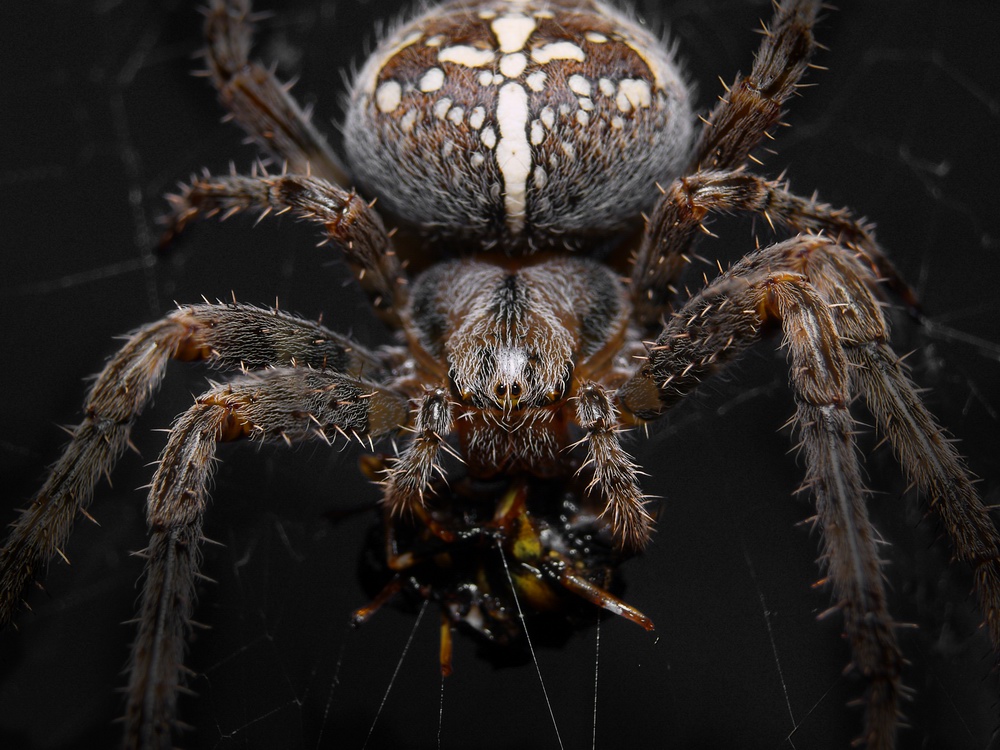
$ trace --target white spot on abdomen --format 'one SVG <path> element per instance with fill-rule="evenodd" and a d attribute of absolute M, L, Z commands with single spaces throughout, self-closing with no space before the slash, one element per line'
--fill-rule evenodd
<path fill-rule="evenodd" d="M 448 98 L 443 98 L 436 102 L 433 107 L 433 112 L 438 119 L 444 119 L 452 105 L 452 100 Z"/>
<path fill-rule="evenodd" d="M 504 53 L 511 53 L 521 51 L 525 46 L 529 38 L 536 28 L 536 21 L 532 18 L 518 13 L 497 18 L 491 23 L 491 27 L 497 39 L 500 49 Z"/>
<path fill-rule="evenodd" d="M 501 73 L 508 78 L 515 78 L 521 75 L 524 71 L 528 61 L 523 53 L 512 53 L 501 58 L 499 66 Z"/>
<path fill-rule="evenodd" d="M 548 44 L 532 51 L 531 56 L 532 60 L 540 64 L 544 64 L 556 59 L 566 59 L 575 60 L 581 62 L 585 60 L 585 54 L 579 46 L 571 42 L 563 41 Z"/>
<path fill-rule="evenodd" d="M 526 187 L 532 164 L 531 150 L 527 135 L 528 111 L 528 98 L 525 89 L 517 83 L 507 83 L 500 89 L 496 114 L 501 137 L 496 150 L 497 163 L 504 180 L 504 194 L 507 225 L 512 233 L 518 233 L 523 229 L 526 218 Z"/>
<path fill-rule="evenodd" d="M 376 105 L 379 111 L 385 113 L 389 113 L 395 110 L 399 105 L 401 101 L 402 89 L 400 84 L 395 81 L 387 81 L 379 86 L 376 91 L 375 98 Z"/>
<path fill-rule="evenodd" d="M 647 81 L 640 79 L 625 79 L 618 82 L 618 94 L 616 98 L 616 104 L 619 110 L 627 112 L 632 109 L 647 108 L 651 106 L 651 87 Z"/>
<path fill-rule="evenodd" d="M 445 77 L 442 69 L 434 67 L 428 70 L 422 77 L 419 82 L 419 87 L 422 92 L 429 93 L 438 90 L 443 86 Z"/>
<path fill-rule="evenodd" d="M 534 185 L 536 189 L 541 190 L 544 188 L 547 183 L 547 174 L 544 168 L 540 165 L 535 167 L 533 174 Z"/>
<path fill-rule="evenodd" d="M 585 97 L 589 97 L 592 91 L 590 81 L 582 75 L 575 74 L 569 77 L 568 83 L 570 90 L 579 95 Z"/>
<path fill-rule="evenodd" d="M 483 144 L 487 148 L 492 150 L 496 146 L 497 140 L 496 133 L 492 126 L 488 126 L 483 129 L 481 134 L 480 139 Z"/>
<path fill-rule="evenodd" d="M 473 68 L 483 67 L 492 64 L 495 59 L 495 52 L 491 50 L 483 50 L 467 45 L 455 45 L 440 50 L 438 57 L 439 62 L 450 62 Z"/>
<path fill-rule="evenodd" d="M 530 129 L 530 140 L 533 145 L 540 145 L 543 141 L 545 137 L 545 133 L 541 121 L 537 119 L 532 121 Z"/>
<path fill-rule="evenodd" d="M 551 106 L 545 106 L 540 113 L 540 118 L 545 127 L 550 130 L 554 127 L 555 121 L 555 113 Z"/>
<path fill-rule="evenodd" d="M 546 74 L 542 71 L 535 71 L 528 75 L 526 81 L 529 87 L 534 91 L 539 92 L 544 89 L 546 78 Z"/>

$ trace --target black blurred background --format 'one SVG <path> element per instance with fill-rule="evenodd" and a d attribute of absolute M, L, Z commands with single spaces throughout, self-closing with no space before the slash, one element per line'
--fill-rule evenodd
<path fill-rule="evenodd" d="M 291 220 L 199 225 L 165 257 L 153 253 L 164 194 L 195 169 L 248 169 L 254 155 L 234 126 L 219 124 L 220 110 L 206 82 L 189 76 L 201 32 L 194 2 L 40 1 L 5 13 L 0 224 L 2 228 L 0 487 L 4 523 L 29 500 L 65 438 L 56 426 L 78 420 L 85 380 L 116 347 L 113 338 L 201 296 L 280 305 L 373 344 L 388 341 L 331 248 L 315 249 L 316 232 Z M 664 498 L 653 548 L 625 566 L 626 598 L 656 621 L 654 634 L 614 619 L 593 628 L 579 632 L 565 647 L 539 651 L 540 669 L 564 746 L 696 748 L 845 748 L 860 728 L 861 711 L 846 706 L 864 686 L 841 672 L 848 659 L 837 616 L 817 623 L 830 598 L 809 585 L 818 577 L 816 540 L 796 524 L 812 514 L 804 499 L 791 497 L 803 474 L 781 426 L 792 412 L 783 352 L 766 346 L 723 379 L 708 386 L 630 447 L 650 472 L 645 489 Z M 395 747 L 559 748 L 534 666 L 494 669 L 467 638 L 456 639 L 455 672 L 442 686 L 437 667 L 438 614 L 429 608 L 414 633 L 414 615 L 387 608 L 358 632 L 347 628 L 349 612 L 367 601 L 356 572 L 373 512 L 330 523 L 329 511 L 373 506 L 378 492 L 358 476 L 356 449 L 337 452 L 310 445 L 293 450 L 223 449 L 206 533 L 226 546 L 205 548 L 204 572 L 220 583 L 202 586 L 197 618 L 212 629 L 199 632 L 188 657 L 198 698 L 182 698 L 181 718 L 194 726 L 185 746 L 215 748 Z M 1000 503 L 1000 300 L 1000 225 L 995 170 L 1000 163 L 1000 64 L 991 49 L 1000 26 L 1000 5 L 982 1 L 886 0 L 831 11 L 817 33 L 829 48 L 792 113 L 765 170 L 773 176 L 787 167 L 793 187 L 877 220 L 880 239 L 921 296 L 930 322 L 921 329 L 897 314 L 897 342 L 933 410 L 959 439 L 987 503 Z M 57 561 L 15 630 L 0 634 L 0 746 L 11 748 L 89 748 L 115 745 L 130 627 L 142 563 L 128 552 L 144 547 L 143 486 L 171 419 L 205 386 L 204 372 L 178 364 L 134 436 L 143 456 L 127 455 L 91 509 L 101 527 L 81 521 L 67 549 L 72 566 Z M 893 613 L 920 628 L 901 632 L 914 697 L 899 745 L 905 748 L 986 748 L 997 725 L 997 680 L 969 593 L 970 571 L 949 566 L 949 550 L 884 449 L 868 434 L 861 438 L 872 488 L 872 511 L 884 533 Z M 319 124 L 339 119 L 344 73 L 371 48 L 376 20 L 397 16 L 399 2 L 297 1 L 278 9 L 261 31 L 257 53 L 288 77 L 300 72 L 299 99 L 315 102 Z M 732 0 L 642 8 L 654 22 L 663 12 L 705 109 L 738 69 L 748 69 L 768 2 Z M 701 245 L 701 254 L 727 262 L 753 247 L 749 220 L 714 223 L 722 240 Z M 381 704 L 412 631 L 414 640 L 381 710 Z"/>

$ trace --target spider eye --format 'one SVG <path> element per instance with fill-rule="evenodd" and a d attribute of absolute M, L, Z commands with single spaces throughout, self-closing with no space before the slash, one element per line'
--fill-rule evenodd
<path fill-rule="evenodd" d="M 512 382 L 505 382 L 497 383 L 494 388 L 495 397 L 498 403 L 502 403 L 508 406 L 518 407 L 520 397 L 523 391 L 521 384 L 516 380 Z"/>
<path fill-rule="evenodd" d="M 573 377 L 572 369 L 568 369 L 560 386 L 549 391 L 546 395 L 550 404 L 553 404 L 561 399 L 569 393 Z"/>

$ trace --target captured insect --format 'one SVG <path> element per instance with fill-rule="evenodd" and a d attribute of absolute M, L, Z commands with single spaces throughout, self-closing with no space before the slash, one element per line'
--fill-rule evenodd
<path fill-rule="evenodd" d="M 689 86 L 672 53 L 629 16 L 602 3 L 487 2 L 437 5 L 388 34 L 352 82 L 341 159 L 274 75 L 250 60 L 251 10 L 237 2 L 212 4 L 208 14 L 208 73 L 228 111 L 274 159 L 248 173 L 197 177 L 171 198 L 170 236 L 201 217 L 250 211 L 260 216 L 289 212 L 319 225 L 325 239 L 342 251 L 378 317 L 398 335 L 392 345 L 377 347 L 285 312 L 235 302 L 189 305 L 134 333 L 94 383 L 71 444 L 3 547 L 1 614 L 9 621 L 26 585 L 63 546 L 76 515 L 85 514 L 96 482 L 128 445 L 129 430 L 157 386 L 168 360 L 200 361 L 228 374 L 176 420 L 156 468 L 149 496 L 150 547 L 127 696 L 126 745 L 171 746 L 196 583 L 203 517 L 218 442 L 362 443 L 364 472 L 381 484 L 385 586 L 361 618 L 392 597 L 427 598 L 442 613 L 441 669 L 450 668 L 451 629 L 459 627 L 501 643 L 521 638 L 520 611 L 604 609 L 650 629 L 640 604 L 614 593 L 617 565 L 650 542 L 654 511 L 620 433 L 654 421 L 771 331 L 785 335 L 808 490 L 816 504 L 826 581 L 864 684 L 861 735 L 871 747 L 892 747 L 905 692 L 905 666 L 880 569 L 877 535 L 868 520 L 849 404 L 863 398 L 910 479 L 926 494 L 974 578 L 994 645 L 998 636 L 997 533 L 956 452 L 919 399 L 889 342 L 881 301 L 888 296 L 917 305 L 865 222 L 756 173 L 752 153 L 780 124 L 782 111 L 813 57 L 817 2 L 785 2 L 774 11 L 753 67 L 700 122 Z M 755 249 L 688 296 L 681 277 L 712 213 L 754 214 L 783 238 Z"/>

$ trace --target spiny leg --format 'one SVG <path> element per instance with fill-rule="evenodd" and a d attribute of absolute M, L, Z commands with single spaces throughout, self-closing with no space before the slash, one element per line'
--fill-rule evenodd
<path fill-rule="evenodd" d="M 882 430 L 887 435 L 898 460 L 921 494 L 930 499 L 930 506 L 941 520 L 953 544 L 955 556 L 972 567 L 974 586 L 989 634 L 994 654 L 1000 654 L 1000 535 L 987 507 L 979 497 L 970 479 L 967 467 L 944 431 L 923 404 L 899 359 L 883 340 L 847 349 L 851 362 L 859 368 L 856 377 L 870 411 L 875 415 Z"/>
<path fill-rule="evenodd" d="M 877 551 L 878 536 L 869 519 L 865 504 L 866 494 L 853 435 L 855 424 L 849 412 L 850 395 L 847 359 L 841 349 L 831 346 L 837 335 L 832 321 L 815 314 L 827 304 L 816 295 L 807 300 L 796 283 L 780 283 L 776 278 L 766 300 L 770 315 L 782 318 L 792 359 L 792 380 L 796 387 L 797 408 L 795 421 L 807 467 L 804 485 L 815 498 L 817 513 L 815 522 L 821 530 L 821 560 L 832 589 L 836 608 L 842 611 L 846 635 L 851 646 L 853 665 L 870 683 L 865 700 L 866 712 L 863 740 L 867 748 L 887 749 L 895 746 L 896 729 L 906 692 L 900 679 L 904 661 L 894 630 L 896 626 L 888 611 L 880 558 Z"/>
<path fill-rule="evenodd" d="M 188 328 L 188 337 L 174 357 L 185 361 L 202 360 L 215 369 L 234 371 L 256 370 L 284 365 L 299 366 L 378 379 L 386 374 L 386 364 L 380 355 L 347 336 L 334 332 L 319 324 L 279 310 L 240 303 L 211 303 L 182 307 L 165 318 Z"/>
<path fill-rule="evenodd" d="M 588 434 L 581 442 L 587 446 L 587 458 L 581 470 L 590 468 L 594 475 L 587 489 L 601 498 L 604 504 L 604 513 L 610 516 L 613 534 L 617 543 L 628 549 L 640 549 L 648 543 L 652 530 L 653 520 L 645 506 L 645 499 L 638 482 L 638 469 L 621 445 L 617 434 L 620 427 L 618 416 L 611 394 L 598 383 L 585 383 L 580 386 L 577 396 L 576 419 Z"/>
<path fill-rule="evenodd" d="M 811 238 L 805 247 L 785 242 L 766 252 L 772 271 L 785 270 L 806 276 L 831 307 L 841 343 L 851 367 L 852 389 L 862 394 L 910 481 L 929 499 L 930 507 L 937 513 L 954 546 L 956 557 L 968 563 L 974 570 L 974 585 L 995 652 L 1000 653 L 1000 533 L 974 488 L 966 466 L 944 431 L 924 406 L 902 363 L 889 346 L 889 330 L 873 288 L 873 277 L 865 260 L 840 251 L 829 239 Z M 717 352 L 706 368 L 700 364 L 670 380 L 658 397 L 665 409 L 724 361 L 738 355 L 738 342 L 729 331 L 726 339 L 716 337 Z M 646 408 L 638 387 L 642 379 L 632 379 L 628 401 L 636 408 Z"/>
<path fill-rule="evenodd" d="M 414 437 L 388 471 L 383 494 L 383 504 L 394 514 L 410 514 L 421 511 L 425 494 L 430 488 L 435 474 L 445 477 L 439 462 L 439 452 L 443 449 L 454 454 L 445 441 L 452 428 L 452 407 L 447 392 L 442 388 L 434 388 L 426 391 L 417 407 L 413 430 Z M 437 533 L 435 524 L 428 524 L 432 531 Z"/>
<path fill-rule="evenodd" d="M 377 356 L 351 341 L 318 325 L 282 313 L 246 305 L 208 304 L 182 308 L 134 333 L 99 374 L 85 401 L 83 421 L 73 430 L 73 437 L 32 502 L 17 520 L 0 553 L 0 627 L 14 617 L 25 586 L 40 574 L 54 554 L 60 555 L 78 514 L 86 515 L 96 483 L 102 475 L 108 475 L 127 446 L 132 425 L 159 386 L 169 359 L 203 360 L 220 369 L 252 369 L 291 364 L 376 376 L 383 368 Z"/>
<path fill-rule="evenodd" d="M 862 253 L 880 279 L 884 279 L 912 310 L 920 308 L 915 294 L 900 276 L 875 238 L 872 226 L 855 218 L 847 208 L 836 209 L 815 199 L 792 194 L 785 183 L 767 179 L 740 169 L 733 171 L 704 171 L 676 180 L 666 189 L 651 215 L 631 272 L 631 294 L 639 320 L 648 326 L 655 326 L 670 309 L 676 293 L 674 285 L 690 259 L 688 254 L 701 234 L 707 231 L 701 223 L 712 213 L 746 212 L 764 217 L 772 229 L 777 225 L 798 232 L 818 232 Z"/>
<path fill-rule="evenodd" d="M 995 654 L 1000 654 L 1000 535 L 989 511 L 976 492 L 965 464 L 951 440 L 922 402 L 905 368 L 889 345 L 889 332 L 878 302 L 870 293 L 867 285 L 860 278 L 859 261 L 844 256 L 821 253 L 797 258 L 799 264 L 814 280 L 826 300 L 830 300 L 851 368 L 855 389 L 861 393 L 909 479 L 921 494 L 928 498 L 952 542 L 956 557 L 970 565 L 974 572 L 974 585 Z"/>
<path fill-rule="evenodd" d="M 207 43 L 205 53 L 207 71 L 223 105 L 257 145 L 273 155 L 291 171 L 319 176 L 343 186 L 351 183 L 346 171 L 324 137 L 311 123 L 311 113 L 302 109 L 289 93 L 290 85 L 279 82 L 274 72 L 249 59 L 254 27 L 249 0 L 213 0 L 206 12 L 205 32 Z"/>
<path fill-rule="evenodd" d="M 691 163 L 686 171 L 691 173 L 705 169 L 735 169 L 743 165 L 753 149 L 767 136 L 769 130 L 779 124 L 784 103 L 794 94 L 809 65 L 809 60 L 817 46 L 811 33 L 821 6 L 817 0 L 782 0 L 776 7 L 770 23 L 764 30 L 764 37 L 749 75 L 737 77 L 706 119 Z"/>
<path fill-rule="evenodd" d="M 929 501 L 930 507 L 938 515 L 953 544 L 956 557 L 973 567 L 975 589 L 995 653 L 1000 653 L 1000 534 L 986 507 L 974 489 L 967 467 L 948 436 L 923 404 L 904 367 L 889 345 L 889 330 L 878 300 L 874 295 L 867 266 L 862 259 L 826 249 L 820 252 L 791 252 L 776 262 L 807 277 L 829 304 L 849 363 L 854 390 L 861 393 L 910 481 Z"/>
<path fill-rule="evenodd" d="M 183 654 L 193 608 L 203 522 L 217 443 L 247 437 L 259 440 L 288 442 L 317 437 L 327 442 L 337 434 L 371 438 L 393 432 L 409 418 L 406 397 L 347 375 L 300 368 L 283 368 L 247 375 L 207 392 L 175 422 L 152 482 L 147 507 L 147 519 L 151 532 L 137 635 L 131 659 L 125 721 L 126 748 L 170 748 L 178 688 L 183 682 Z"/>
<path fill-rule="evenodd" d="M 281 213 L 293 211 L 299 216 L 322 224 L 328 240 L 341 247 L 354 274 L 369 296 L 376 311 L 385 322 L 398 329 L 402 325 L 399 315 L 406 301 L 406 275 L 391 245 L 391 241 L 377 213 L 353 191 L 345 190 L 319 178 L 296 174 L 242 176 L 233 174 L 228 176 L 205 176 L 184 186 L 181 193 L 168 196 L 171 206 L 164 241 L 168 242 L 192 220 L 221 213 L 224 218 L 243 210 L 258 209 L 263 217 L 274 211 Z"/>
<path fill-rule="evenodd" d="M 893 748 L 901 700 L 905 694 L 900 675 L 903 661 L 887 606 L 876 536 L 864 506 L 865 491 L 853 435 L 854 423 L 849 412 L 852 374 L 828 299 L 802 270 L 802 259 L 814 254 L 832 257 L 847 255 L 825 238 L 799 237 L 751 254 L 699 293 L 673 316 L 650 350 L 649 362 L 617 392 L 621 405 L 639 417 L 652 418 L 694 389 L 700 381 L 747 350 L 773 324 L 781 324 L 791 359 L 791 377 L 797 404 L 795 420 L 808 466 L 805 485 L 812 493 L 817 507 L 816 522 L 823 534 L 822 559 L 852 652 L 853 664 L 868 682 L 866 725 L 863 738 L 870 748 Z M 864 267 L 859 262 L 851 277 L 862 288 L 869 284 Z"/>

